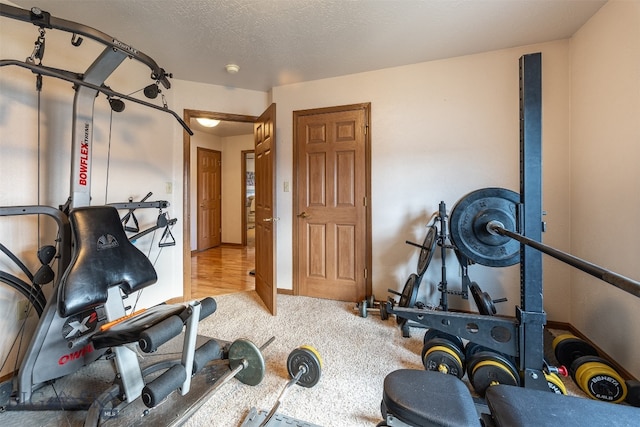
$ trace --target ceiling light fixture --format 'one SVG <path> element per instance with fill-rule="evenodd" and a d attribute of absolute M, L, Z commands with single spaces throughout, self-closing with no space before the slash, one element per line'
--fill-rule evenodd
<path fill-rule="evenodd" d="M 212 128 L 216 126 L 220 123 L 220 120 L 213 119 L 207 118 L 196 118 L 196 121 L 201 125 L 208 128 Z"/>
<path fill-rule="evenodd" d="M 230 74 L 234 74 L 238 73 L 240 68 L 238 65 L 234 64 L 227 64 L 225 67 L 226 71 Z"/>

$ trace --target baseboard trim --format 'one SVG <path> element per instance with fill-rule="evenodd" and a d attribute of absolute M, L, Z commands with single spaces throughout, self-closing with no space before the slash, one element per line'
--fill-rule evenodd
<path fill-rule="evenodd" d="M 292 289 L 282 289 L 278 288 L 277 290 L 277 294 L 286 295 L 294 295 Z"/>
<path fill-rule="evenodd" d="M 246 246 L 241 243 L 232 243 L 222 242 L 219 246 L 215 246 L 218 247 L 222 246 L 225 247 L 241 247 Z M 212 248 L 206 248 L 208 249 L 198 250 L 191 250 L 190 252 L 191 256 L 193 256 L 198 253 L 206 251 Z"/>
<path fill-rule="evenodd" d="M 572 325 L 568 323 L 560 322 L 548 321 L 546 327 L 548 329 L 556 329 L 565 330 L 588 343 L 596 349 L 602 358 L 606 360 L 614 366 L 615 370 L 619 373 L 621 377 L 627 380 L 636 380 L 636 378 L 632 375 L 622 366 L 594 343 L 589 340 L 585 335 Z"/>

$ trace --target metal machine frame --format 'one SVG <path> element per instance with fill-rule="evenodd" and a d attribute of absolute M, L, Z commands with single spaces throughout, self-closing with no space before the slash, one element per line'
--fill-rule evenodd
<path fill-rule="evenodd" d="M 90 205 L 94 105 L 98 93 L 103 93 L 110 99 L 124 99 L 171 114 L 189 134 L 194 134 L 182 119 L 165 105 L 161 107 L 117 92 L 104 85 L 105 81 L 126 58 L 134 59 L 150 67 L 153 87 L 160 84 L 168 90 L 171 86 L 168 79 L 171 75 L 157 65 L 155 61 L 137 49 L 93 28 L 55 17 L 37 8 L 26 10 L 0 3 L 0 16 L 31 23 L 41 29 L 33 54 L 23 62 L 16 60 L 0 60 L 0 67 L 13 65 L 28 69 L 37 75 L 37 87 L 39 91 L 41 76 L 58 78 L 74 84 L 71 174 L 69 200 L 59 209 L 47 206 L 24 206 L 0 207 L 0 216 L 33 215 L 45 215 L 53 218 L 58 227 L 59 250 L 58 270 L 55 275 L 53 288 L 21 364 L 17 378 L 15 399 L 4 410 L 43 410 L 42 403 L 32 402 L 33 391 L 50 381 L 71 374 L 100 357 L 106 350 L 94 350 L 89 337 L 104 323 L 125 317 L 127 308 L 118 287 L 110 288 L 106 304 L 68 318 L 62 317 L 58 311 L 58 290 L 65 271 L 72 261 L 72 238 L 68 214 L 72 209 Z M 44 48 L 44 29 L 54 29 L 72 33 L 72 46 L 79 46 L 85 36 L 104 45 L 104 49 L 83 74 L 47 67 L 41 64 Z M 145 385 L 135 351 L 121 345 L 112 348 L 121 397 L 128 403 L 140 397 Z M 177 361 L 190 374 L 194 368 L 194 358 L 205 353 L 195 351 L 198 321 L 212 312 L 201 313 L 201 303 L 193 300 L 185 308 L 188 315 L 184 321 L 186 328 L 181 360 Z M 75 317 L 84 327 L 90 316 L 94 325 L 89 332 L 69 338 L 62 332 Z M 167 201 L 117 203 L 110 204 L 117 209 L 129 209 L 130 215 L 135 208 L 167 208 Z M 60 402 L 54 402 L 52 409 L 87 409 L 92 402 L 72 402 L 70 407 Z M 181 395 L 190 391 L 192 376 L 188 374 L 177 386 Z M 3 402 L 9 395 L 4 384 L 0 392 Z M 99 420 L 100 414 L 91 412 Z M 135 235 L 144 235 L 147 231 Z"/>
<path fill-rule="evenodd" d="M 518 358 L 524 387 L 545 390 L 549 389 L 543 370 L 545 365 L 544 357 L 543 334 L 546 317 L 543 306 L 542 255 L 534 249 L 521 245 L 520 257 L 521 295 L 520 306 L 516 306 L 515 319 L 500 318 L 475 314 L 429 311 L 415 308 L 393 307 L 392 302 L 387 302 L 387 312 L 415 322 L 425 327 L 444 331 L 508 355 Z M 541 154 L 542 72 L 541 53 L 521 56 L 519 63 L 520 85 L 520 189 L 521 197 L 519 213 L 520 229 L 524 235 L 540 240 L 543 226 L 542 219 L 542 199 Z"/>

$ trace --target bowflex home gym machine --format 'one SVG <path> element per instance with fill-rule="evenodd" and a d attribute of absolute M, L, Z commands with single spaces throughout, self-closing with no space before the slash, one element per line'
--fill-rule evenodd
<path fill-rule="evenodd" d="M 150 67 L 153 83 L 143 90 L 150 99 L 159 93 L 159 84 L 169 90 L 171 75 L 141 51 L 93 28 L 55 17 L 37 8 L 26 10 L 0 3 L 0 16 L 33 24 L 39 28 L 34 50 L 26 61 L 0 59 L 0 67 L 15 66 L 28 69 L 36 75 L 36 89 L 41 90 L 42 76 L 73 82 L 75 93 L 73 107 L 71 186 L 69 200 L 58 209 L 42 205 L 0 207 L 0 216 L 47 215 L 57 224 L 58 268 L 50 298 L 43 300 L 27 291 L 28 302 L 36 307 L 39 319 L 15 378 L 0 385 L 0 411 L 88 410 L 85 425 L 107 424 L 128 425 L 144 417 L 145 421 L 159 425 L 180 424 L 194 412 L 210 394 L 234 377 L 246 384 L 255 385 L 262 381 L 266 369 L 261 349 L 244 339 L 229 342 L 197 336 L 198 323 L 216 311 L 216 302 L 211 298 L 180 304 L 163 304 L 134 312 L 135 304 L 128 305 L 127 298 L 157 282 L 156 272 L 149 258 L 130 242 L 124 230 L 135 209 L 142 207 L 167 208 L 168 202 L 133 202 L 102 206 L 90 206 L 94 103 L 99 92 L 106 95 L 114 111 L 123 111 L 122 99 L 171 114 L 189 134 L 194 134 L 177 114 L 164 105 L 160 106 L 115 91 L 105 85 L 105 81 L 127 57 Z M 104 49 L 83 74 L 42 65 L 46 30 L 50 29 L 72 33 L 72 46 L 79 47 L 84 36 L 103 45 Z M 97 364 L 98 359 L 104 359 L 116 369 L 114 383 L 105 389 L 103 384 L 77 382 L 48 399 L 42 392 L 45 386 L 69 382 L 76 374 Z M 148 362 L 141 353 L 160 354 L 159 346 L 176 345 L 178 350 Z M 158 219 L 158 228 L 173 222 L 164 217 Z M 126 209 L 130 212 L 121 219 L 117 209 Z"/>
<path fill-rule="evenodd" d="M 540 243 L 543 225 L 542 204 L 541 53 L 520 57 L 520 194 L 500 188 L 488 188 L 472 192 L 456 203 L 451 214 L 451 238 L 457 249 L 471 260 L 480 264 L 497 267 L 520 263 L 521 281 L 521 300 L 514 319 L 482 315 L 433 311 L 394 306 L 391 301 L 387 302 L 387 312 L 413 321 L 439 333 L 463 339 L 489 350 L 486 354 L 497 354 L 501 358 L 489 357 L 481 362 L 484 367 L 486 402 L 474 401 L 466 386 L 454 376 L 430 371 L 401 370 L 393 372 L 385 378 L 382 404 L 383 426 L 419 426 L 478 425 L 478 413 L 485 425 L 511 426 L 516 425 L 549 425 L 549 416 L 553 425 L 592 425 L 609 424 L 630 425 L 627 420 L 638 419 L 640 411 L 634 408 L 550 393 L 547 375 L 559 371 L 545 361 L 543 336 L 546 317 L 543 306 L 542 271 L 542 252 L 640 297 L 640 283 L 604 269 Z M 501 373 L 510 371 L 508 359 L 513 360 L 512 385 L 497 385 Z"/>

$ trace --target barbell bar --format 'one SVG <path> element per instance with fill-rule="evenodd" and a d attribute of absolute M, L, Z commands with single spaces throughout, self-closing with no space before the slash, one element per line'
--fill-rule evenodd
<path fill-rule="evenodd" d="M 501 188 L 485 188 L 471 192 L 455 204 L 450 216 L 451 239 L 459 251 L 471 260 L 479 264 L 496 267 L 508 266 L 518 263 L 520 259 L 520 246 L 516 242 L 530 247 L 559 260 L 635 296 L 640 298 L 640 282 L 631 279 L 522 235 L 516 232 L 517 216 L 519 205 L 519 195 L 513 191 Z"/>
<path fill-rule="evenodd" d="M 529 238 L 505 229 L 502 224 L 497 221 L 490 221 L 487 224 L 487 230 L 491 233 L 495 233 L 500 235 L 509 237 L 561 261 L 610 284 L 640 298 L 640 282 L 636 281 L 577 257 L 548 246 Z"/>

